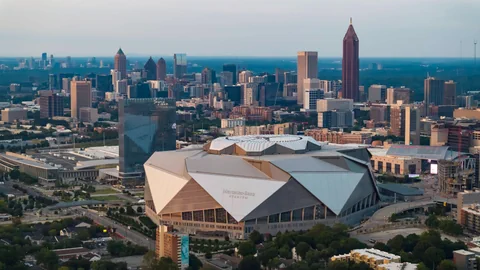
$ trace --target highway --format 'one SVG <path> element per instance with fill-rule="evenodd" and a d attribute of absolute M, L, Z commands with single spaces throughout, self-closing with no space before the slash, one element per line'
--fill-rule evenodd
<path fill-rule="evenodd" d="M 155 250 L 155 241 L 140 233 L 134 230 L 130 230 L 125 226 L 108 218 L 109 217 L 104 217 L 100 216 L 96 213 L 85 209 L 77 208 L 76 211 L 92 219 L 93 221 L 106 227 L 116 228 L 116 233 L 127 239 L 129 241 L 138 245 L 144 246 L 151 250 Z"/>

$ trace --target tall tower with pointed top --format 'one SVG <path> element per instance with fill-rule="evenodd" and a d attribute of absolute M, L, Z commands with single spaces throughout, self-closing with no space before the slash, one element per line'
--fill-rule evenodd
<path fill-rule="evenodd" d="M 126 72 L 127 66 L 127 62 L 126 57 L 122 49 L 120 48 L 114 58 L 114 69 L 120 72 L 121 74 L 121 78 L 119 79 L 126 79 L 127 77 L 127 70 Z"/>
<path fill-rule="evenodd" d="M 154 60 L 150 57 L 144 66 L 145 78 L 148 80 L 156 80 L 157 74 L 157 66 Z"/>
<path fill-rule="evenodd" d="M 348 99 L 352 99 L 355 101 L 359 101 L 359 40 L 354 29 L 352 22 L 352 18 L 350 18 L 350 24 L 343 40 L 343 48 L 342 71 L 342 97 Z"/>
<path fill-rule="evenodd" d="M 166 71 L 166 61 L 162 58 L 160 58 L 157 63 L 157 80 L 161 80 L 164 81 L 166 77 L 167 72 Z"/>

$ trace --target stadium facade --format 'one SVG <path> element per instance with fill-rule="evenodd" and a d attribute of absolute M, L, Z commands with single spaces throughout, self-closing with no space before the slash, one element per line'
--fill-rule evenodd
<path fill-rule="evenodd" d="M 146 174 L 145 199 L 146 203 L 146 214 L 157 224 L 171 225 L 182 233 L 196 234 L 202 232 L 228 234 L 231 238 L 244 239 L 254 230 L 264 233 L 274 234 L 288 230 L 306 230 L 318 223 L 331 224 L 339 222 L 352 225 L 359 224 L 361 220 L 375 211 L 379 205 L 379 193 L 369 166 L 369 155 L 366 149 L 356 146 L 334 145 L 317 142 L 311 137 L 291 135 L 263 135 L 218 138 L 202 147 L 191 147 L 180 150 L 154 153 L 144 166 Z"/>

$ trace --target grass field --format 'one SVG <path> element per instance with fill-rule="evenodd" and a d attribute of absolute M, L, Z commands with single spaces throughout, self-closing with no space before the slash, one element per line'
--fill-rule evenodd
<path fill-rule="evenodd" d="M 104 201 L 120 201 L 124 199 L 118 197 L 114 195 L 108 195 L 106 196 L 99 196 L 90 198 L 93 200 Z"/>
<path fill-rule="evenodd" d="M 110 188 L 105 188 L 107 189 L 99 189 L 94 192 L 93 195 L 108 194 L 114 194 L 119 193 L 119 192 Z"/>

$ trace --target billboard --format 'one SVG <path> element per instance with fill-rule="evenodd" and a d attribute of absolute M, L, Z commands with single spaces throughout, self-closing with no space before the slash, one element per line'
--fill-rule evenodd
<path fill-rule="evenodd" d="M 438 164 L 433 164 L 433 162 L 430 166 L 430 174 L 437 174 L 438 172 Z"/>
<path fill-rule="evenodd" d="M 182 235 L 181 238 L 181 269 L 185 269 L 189 267 L 189 236 L 187 235 Z"/>

